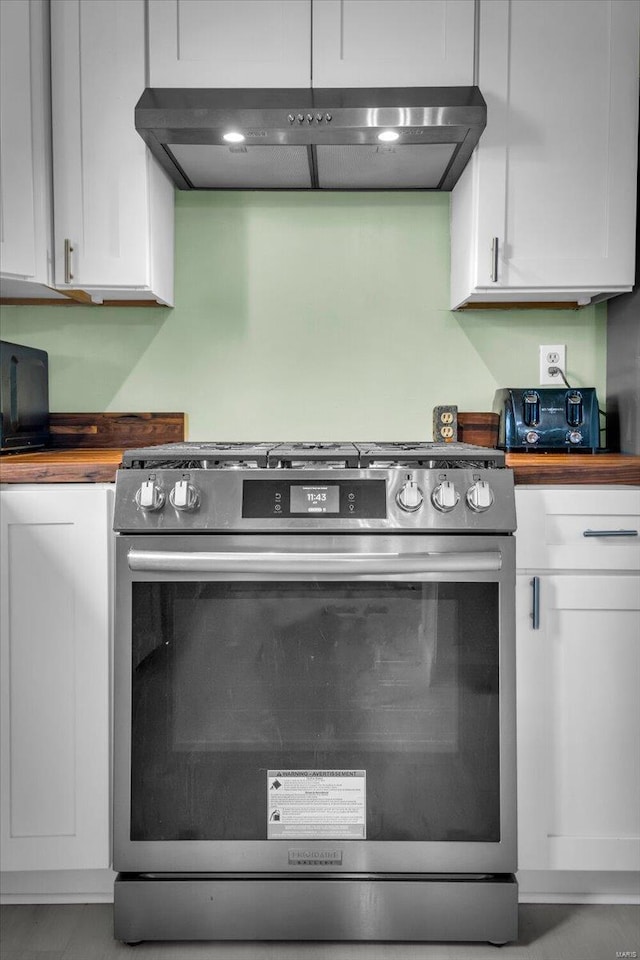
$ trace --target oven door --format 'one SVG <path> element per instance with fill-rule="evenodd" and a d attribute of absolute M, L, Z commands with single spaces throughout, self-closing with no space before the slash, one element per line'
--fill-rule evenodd
<path fill-rule="evenodd" d="M 356 535 L 282 535 L 118 536 L 116 614 L 114 868 L 123 872 L 303 871 L 501 873 L 516 869 L 514 614 L 514 540 L 510 536 Z"/>

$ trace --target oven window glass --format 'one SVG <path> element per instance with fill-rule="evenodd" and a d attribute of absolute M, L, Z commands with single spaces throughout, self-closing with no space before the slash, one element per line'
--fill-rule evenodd
<path fill-rule="evenodd" d="M 133 583 L 131 839 L 135 840 L 260 839 L 267 838 L 267 770 L 366 770 L 366 836 L 368 840 L 499 841 L 499 588 L 497 583 L 303 582 Z"/>

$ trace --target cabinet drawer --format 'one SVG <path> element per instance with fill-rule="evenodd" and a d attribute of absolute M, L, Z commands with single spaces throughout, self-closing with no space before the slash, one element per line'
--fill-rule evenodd
<path fill-rule="evenodd" d="M 561 487 L 516 488 L 516 504 L 518 528 L 516 536 L 516 561 L 518 569 L 640 570 L 640 488 L 598 487 Z"/>

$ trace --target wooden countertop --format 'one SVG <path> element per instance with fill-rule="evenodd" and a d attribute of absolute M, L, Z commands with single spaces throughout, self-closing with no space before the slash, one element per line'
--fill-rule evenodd
<path fill-rule="evenodd" d="M 115 481 L 116 473 L 122 458 L 123 449 L 83 448 L 85 449 L 51 449 L 26 453 L 7 454 L 0 456 L 0 483 L 68 483 L 111 482 Z"/>
<path fill-rule="evenodd" d="M 507 454 L 507 465 L 514 469 L 516 484 L 609 484 L 640 485 L 640 457 L 617 454 L 579 454 L 549 453 L 515 454 Z M 123 448 L 84 448 L 80 449 L 51 449 L 28 453 L 4 455 L 0 457 L 0 483 L 40 483 L 111 482 L 115 480 L 117 470 L 122 458 Z"/>
<path fill-rule="evenodd" d="M 506 465 L 514 470 L 516 484 L 609 484 L 640 485 L 640 456 L 611 453 L 586 454 L 552 453 L 510 453 L 506 455 Z"/>
<path fill-rule="evenodd" d="M 114 412 L 72 413 L 52 412 L 49 420 L 50 444 L 46 449 L 31 452 L 0 454 L 0 483 L 67 483 L 114 482 L 124 449 L 136 448 L 185 441 L 185 414 L 177 412 Z"/>

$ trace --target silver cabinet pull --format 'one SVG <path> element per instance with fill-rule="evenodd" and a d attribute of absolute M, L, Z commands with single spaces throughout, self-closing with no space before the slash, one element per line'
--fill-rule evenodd
<path fill-rule="evenodd" d="M 583 537 L 638 537 L 638 530 L 632 529 L 602 530 L 594 530 L 588 529 L 583 532 Z"/>
<path fill-rule="evenodd" d="M 73 276 L 71 264 L 71 255 L 74 250 L 70 239 L 64 239 L 64 281 L 67 285 L 73 280 Z"/>
<path fill-rule="evenodd" d="M 532 624 L 532 629 L 537 630 L 540 628 L 540 577 L 534 576 L 531 581 L 532 591 L 532 610 L 531 614 Z"/>
<path fill-rule="evenodd" d="M 495 283 L 498 282 L 498 268 L 499 246 L 499 237 L 494 237 L 492 241 L 491 250 L 491 268 L 490 277 L 491 281 Z"/>

